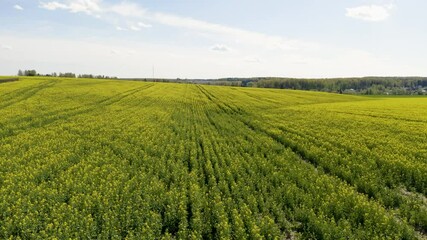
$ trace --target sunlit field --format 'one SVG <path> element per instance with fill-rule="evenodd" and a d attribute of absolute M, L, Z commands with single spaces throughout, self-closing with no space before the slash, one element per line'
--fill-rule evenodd
<path fill-rule="evenodd" d="M 0 83 L 0 238 L 43 239 L 51 238 L 116 239 L 412 239 L 427 237 L 427 97 L 371 97 L 288 90 L 209 86 L 205 85 L 105 80 L 39 78 L 24 78 L 14 82 Z"/>

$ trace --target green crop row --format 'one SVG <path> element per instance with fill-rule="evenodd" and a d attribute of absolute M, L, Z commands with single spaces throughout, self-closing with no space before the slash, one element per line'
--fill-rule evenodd
<path fill-rule="evenodd" d="M 0 84 L 0 239 L 33 239 L 258 239 L 415 239 L 425 237 L 427 217 L 426 187 L 427 171 L 427 98 L 372 98 L 300 91 L 238 88 L 165 83 L 150 83 L 110 80 L 23 78 L 19 81 Z"/>

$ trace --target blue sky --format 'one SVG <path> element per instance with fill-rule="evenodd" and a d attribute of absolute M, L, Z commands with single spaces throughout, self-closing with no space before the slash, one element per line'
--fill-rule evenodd
<path fill-rule="evenodd" d="M 0 0 L 0 75 L 16 74 L 19 69 L 35 69 L 42 73 L 61 72 L 89 73 L 125 77 L 152 77 L 154 68 L 154 76 L 168 78 L 208 78 L 265 76 L 298 77 L 400 76 L 427 76 L 427 65 L 425 60 L 427 36 L 427 1 L 421 0 L 260 0 L 218 0 L 214 1 L 200 0 L 146 0 Z"/>

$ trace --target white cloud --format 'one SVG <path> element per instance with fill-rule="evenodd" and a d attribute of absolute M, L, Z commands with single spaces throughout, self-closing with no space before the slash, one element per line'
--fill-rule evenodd
<path fill-rule="evenodd" d="M 0 44 L 0 48 L 3 49 L 8 50 L 12 50 L 13 48 L 11 46 L 7 45 Z"/>
<path fill-rule="evenodd" d="M 14 5 L 14 7 L 15 9 L 20 11 L 24 10 L 22 6 L 18 5 Z"/>
<path fill-rule="evenodd" d="M 187 29 L 197 33 L 206 37 L 214 38 L 216 41 L 221 40 L 232 42 L 241 42 L 239 43 L 259 46 L 265 49 L 276 50 L 278 49 L 286 51 L 307 48 L 306 43 L 298 40 L 290 40 L 282 37 L 269 35 L 257 32 L 249 31 L 241 29 L 203 21 L 191 18 L 157 12 L 151 12 L 145 9 L 138 4 L 125 1 L 117 4 L 106 4 L 99 0 L 68 0 L 67 3 L 61 3 L 54 1 L 46 3 L 41 3 L 40 7 L 50 10 L 63 9 L 72 12 L 84 12 L 92 16 L 103 15 L 103 19 L 110 20 L 118 16 L 124 18 L 124 21 L 133 21 L 136 19 L 140 20 L 137 25 L 127 27 L 137 32 L 141 28 L 147 28 L 153 26 L 142 21 L 155 22 L 167 26 Z M 117 20 L 112 22 L 117 22 Z"/>
<path fill-rule="evenodd" d="M 142 22 L 139 22 L 135 23 L 128 23 L 128 29 L 133 31 L 137 32 L 141 31 L 142 28 L 151 28 L 151 26 L 152 25 L 148 24 Z"/>
<path fill-rule="evenodd" d="M 88 14 L 91 14 L 102 11 L 101 10 L 101 6 L 100 8 L 99 3 L 102 1 L 100 0 L 74 0 L 69 4 L 69 8 L 71 12 L 84 12 Z"/>
<path fill-rule="evenodd" d="M 152 26 L 152 25 L 141 22 L 139 22 L 136 24 L 140 27 L 145 28 L 151 28 Z"/>
<path fill-rule="evenodd" d="M 94 15 L 95 17 L 99 17 L 99 14 L 94 14 L 102 11 L 101 5 L 100 7 L 101 0 L 70 0 L 66 3 L 62 3 L 55 1 L 44 3 L 46 2 L 41 2 L 39 6 L 40 7 L 49 10 L 55 10 L 59 9 L 68 10 L 73 13 L 77 13 L 81 12 L 85 13 L 89 15 Z"/>
<path fill-rule="evenodd" d="M 220 44 L 217 44 L 213 46 L 210 49 L 213 51 L 226 52 L 231 51 L 231 47 L 230 49 L 228 46 Z"/>
<path fill-rule="evenodd" d="M 370 21 L 374 22 L 383 21 L 387 19 L 391 15 L 391 11 L 392 11 L 394 7 L 393 3 L 388 5 L 367 5 L 351 8 L 347 8 L 346 11 L 346 16 L 349 17 L 366 21 Z"/>
<path fill-rule="evenodd" d="M 247 57 L 249 58 L 245 58 L 244 61 L 250 63 L 261 63 L 261 60 L 259 58 L 255 57 Z"/>
<path fill-rule="evenodd" d="M 116 49 L 110 49 L 110 53 L 111 55 L 124 56 L 131 56 L 135 54 L 135 51 L 134 50 L 124 49 L 120 50 Z"/>
<path fill-rule="evenodd" d="M 135 31 L 140 31 L 141 29 L 141 28 L 137 26 L 131 25 L 129 28 L 130 30 Z"/>
<path fill-rule="evenodd" d="M 154 21 L 166 25 L 176 27 L 184 28 L 195 31 L 209 33 L 222 36 L 239 42 L 244 43 L 256 45 L 261 45 L 271 49 L 294 50 L 298 49 L 301 42 L 297 41 L 293 41 L 287 40 L 281 37 L 276 36 L 272 36 L 261 33 L 249 31 L 241 29 L 229 27 L 224 25 L 216 24 L 198 20 L 186 17 L 177 16 L 169 14 L 159 13 L 152 13 L 145 16 L 152 21 Z"/>
<path fill-rule="evenodd" d="M 158 77 L 183 78 L 191 78 L 239 76 L 276 76 L 311 77 L 356 76 L 389 74 L 404 75 L 405 72 L 415 74 L 420 72 L 410 71 L 410 66 L 399 67 L 403 64 L 389 64 L 376 55 L 351 49 L 346 49 L 333 45 L 304 41 L 266 34 L 199 20 L 188 17 L 149 11 L 137 4 L 126 2 L 117 4 L 100 1 L 90 1 L 96 3 L 89 12 L 91 16 L 100 15 L 102 20 L 111 24 L 116 30 L 129 32 L 142 30 L 154 24 L 180 29 L 184 40 L 178 39 L 184 41 L 190 38 L 198 37 L 197 42 L 202 43 L 199 38 L 207 38 L 206 44 L 211 43 L 221 43 L 213 46 L 198 44 L 169 44 L 146 41 L 127 42 L 125 38 L 120 38 L 119 42 L 111 45 L 106 41 L 101 41 L 93 44 L 79 43 L 67 43 L 75 48 L 69 53 L 74 56 L 74 61 L 81 69 L 100 69 L 103 74 L 112 75 L 143 77 L 152 73 L 152 65 L 156 64 L 156 73 Z M 390 16 L 393 5 L 380 6 L 374 5 L 347 9 L 347 16 L 370 21 L 378 21 Z M 51 10 L 60 9 L 72 12 L 83 12 L 88 13 L 87 8 L 75 8 L 71 9 L 72 3 L 83 2 L 75 0 L 61 1 L 45 3 L 39 6 Z M 59 64 L 65 64 L 60 55 L 51 54 L 55 56 L 44 56 L 45 59 L 57 60 Z M 30 56 L 22 54 L 17 56 L 32 58 L 28 61 L 41 61 L 31 57 L 41 55 L 35 50 L 31 51 L 36 53 Z M 145 72 L 141 70 L 141 62 L 145 62 L 150 59 Z M 92 57 L 90 62 L 81 60 L 87 55 Z M 56 48 L 61 49 L 67 44 L 58 43 Z M 14 47 L 21 50 L 26 43 Z M 47 43 L 44 49 L 52 49 Z M 126 54 L 133 50 L 135 54 Z M 218 55 L 218 51 L 227 53 Z"/>
<path fill-rule="evenodd" d="M 105 8 L 106 11 L 115 13 L 122 16 L 127 17 L 141 17 L 145 14 L 146 10 L 139 6 L 138 4 L 126 2 L 124 2 L 114 5 Z"/>
<path fill-rule="evenodd" d="M 111 49 L 110 52 L 112 55 L 119 55 L 121 52 L 120 51 L 115 49 Z"/>
<path fill-rule="evenodd" d="M 156 77 L 163 78 L 217 78 L 233 76 L 241 77 L 258 76 L 315 77 L 332 77 L 378 75 L 427 75 L 420 55 L 412 61 L 405 61 L 398 58 L 387 60 L 368 52 L 357 50 L 340 48 L 334 45 L 321 47 L 313 54 L 312 49 L 295 52 L 291 54 L 278 51 L 261 51 L 251 48 L 247 51 L 238 50 L 225 54 L 219 54 L 201 49 L 194 45 L 186 46 L 178 44 L 167 45 L 160 43 L 154 43 L 121 39 L 110 40 L 65 40 L 57 39 L 47 36 L 19 35 L 0 36 L 0 43 L 13 43 L 13 54 L 0 54 L 1 74 L 13 74 L 23 66 L 30 66 L 40 72 L 63 72 L 70 71 L 78 73 L 89 73 L 123 77 L 150 77 L 152 73 L 152 66 L 155 65 Z M 249 57 L 263 60 L 258 63 L 250 63 L 242 61 Z"/>
<path fill-rule="evenodd" d="M 131 23 L 128 23 L 126 28 L 118 26 L 116 26 L 116 30 L 121 31 L 125 31 L 129 30 L 134 31 L 141 31 L 143 27 L 144 28 L 150 28 L 151 26 L 151 25 L 140 22 L 139 22 L 135 24 Z"/>
<path fill-rule="evenodd" d="M 40 3 L 39 7 L 42 8 L 49 10 L 64 9 L 68 9 L 68 6 L 64 4 L 56 2 L 57 1 L 53 1 L 53 2 L 44 3 Z"/>

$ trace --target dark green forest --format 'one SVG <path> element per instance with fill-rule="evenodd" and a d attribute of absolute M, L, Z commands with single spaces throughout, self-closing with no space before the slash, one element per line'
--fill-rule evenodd
<path fill-rule="evenodd" d="M 365 94 L 374 95 L 379 94 L 402 95 L 410 94 L 411 95 L 425 95 L 427 90 L 427 78 L 423 77 L 365 77 L 361 78 L 338 78 L 316 79 L 279 78 L 255 78 L 245 79 L 231 78 L 226 80 L 230 82 L 240 82 L 240 85 L 246 87 L 274 88 L 283 89 L 308 90 L 354 94 Z"/>

